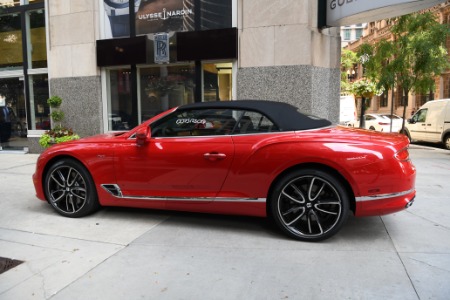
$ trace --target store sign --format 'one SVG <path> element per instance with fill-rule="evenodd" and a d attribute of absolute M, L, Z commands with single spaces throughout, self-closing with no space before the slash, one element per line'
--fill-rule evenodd
<path fill-rule="evenodd" d="M 115 37 L 125 37 L 130 35 L 130 24 L 134 22 L 136 35 L 151 34 L 162 32 L 179 32 L 204 30 L 228 28 L 232 28 L 232 9 L 234 0 L 210 0 L 206 1 L 202 0 L 136 0 L 132 1 L 124 0 L 103 0 L 105 27 L 105 38 Z M 129 18 L 129 2 L 134 3 L 134 18 Z M 0 0 L 0 4 L 3 1 L 13 1 L 11 0 Z"/>
<path fill-rule="evenodd" d="M 169 63 L 170 59 L 169 42 L 169 34 L 165 33 L 159 33 L 154 35 L 154 59 L 155 63 Z"/>
<path fill-rule="evenodd" d="M 398 16 L 418 11 L 445 2 L 445 0 L 376 0 L 326 0 L 327 5 L 326 12 L 326 25 L 334 27 L 339 26 L 356 24 L 369 22 Z"/>

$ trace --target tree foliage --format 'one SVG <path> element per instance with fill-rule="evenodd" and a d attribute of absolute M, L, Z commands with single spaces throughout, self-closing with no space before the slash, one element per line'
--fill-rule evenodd
<path fill-rule="evenodd" d="M 358 58 L 358 54 L 354 52 L 349 50 L 343 49 L 341 53 L 341 94 L 344 94 L 349 92 L 351 88 L 351 86 L 348 80 L 348 75 L 347 71 L 349 71 L 353 70 L 354 65 L 358 63 L 359 62 Z"/>
<path fill-rule="evenodd" d="M 382 87 L 386 90 L 396 87 L 403 92 L 406 97 L 403 112 L 403 119 L 405 119 L 408 94 L 412 92 L 419 94 L 435 90 L 435 77 L 450 67 L 445 42 L 450 32 L 447 24 L 440 24 L 435 15 L 429 12 L 406 15 L 402 16 L 394 20 L 391 29 L 392 38 L 388 40 L 382 40 L 372 45 L 364 44 L 359 48 L 358 55 L 368 55 L 371 59 L 365 64 L 366 72 L 366 76 L 374 81 L 378 82 L 378 87 Z"/>

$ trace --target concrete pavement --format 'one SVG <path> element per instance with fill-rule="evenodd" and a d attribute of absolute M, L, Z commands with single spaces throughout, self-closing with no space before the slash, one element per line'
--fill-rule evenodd
<path fill-rule="evenodd" d="M 31 179 L 37 156 L 32 154 L 0 154 L 0 256 L 25 261 L 22 264 L 0 275 L 0 299 L 236 299 L 450 299 L 450 151 L 413 145 L 410 152 L 418 171 L 417 184 L 417 201 L 406 211 L 382 217 L 351 218 L 335 237 L 320 243 L 297 242 L 286 238 L 264 219 L 245 217 L 223 216 L 117 208 L 106 208 L 91 216 L 79 219 L 64 218 L 55 213 L 48 204 L 35 198 Z"/>

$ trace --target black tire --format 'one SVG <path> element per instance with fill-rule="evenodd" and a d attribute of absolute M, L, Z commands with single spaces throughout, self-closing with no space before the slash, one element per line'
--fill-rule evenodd
<path fill-rule="evenodd" d="M 400 133 L 404 135 L 408 138 L 408 139 L 411 144 L 412 140 L 409 132 L 407 129 L 402 129 L 404 130 L 400 130 Z"/>
<path fill-rule="evenodd" d="M 376 129 L 372 126 L 368 129 L 370 130 L 374 130 Z"/>
<path fill-rule="evenodd" d="M 450 134 L 447 134 L 444 138 L 444 145 L 447 150 L 450 150 Z"/>
<path fill-rule="evenodd" d="M 298 240 L 305 241 L 320 241 L 329 238 L 338 232 L 347 219 L 349 211 L 349 197 L 347 192 L 343 185 L 336 177 L 325 171 L 314 169 L 303 169 L 289 173 L 283 177 L 276 183 L 269 198 L 270 204 L 270 213 L 276 224 L 285 234 Z"/>
<path fill-rule="evenodd" d="M 85 167 L 80 163 L 72 159 L 64 158 L 56 162 L 51 166 L 46 174 L 44 184 L 44 190 L 46 198 L 56 211 L 63 216 L 75 218 L 88 215 L 96 211 L 100 207 L 95 186 L 91 176 Z"/>

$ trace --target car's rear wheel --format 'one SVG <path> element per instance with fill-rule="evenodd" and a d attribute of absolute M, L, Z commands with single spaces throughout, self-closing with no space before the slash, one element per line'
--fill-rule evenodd
<path fill-rule="evenodd" d="M 100 207 L 94 183 L 88 171 L 82 164 L 75 160 L 66 158 L 58 161 L 53 164 L 46 174 L 44 184 L 44 189 L 46 197 L 48 201 L 59 214 L 69 217 L 83 217 L 95 211 Z"/>
<path fill-rule="evenodd" d="M 277 182 L 270 196 L 270 205 L 271 215 L 277 225 L 285 234 L 299 240 L 306 241 L 318 241 L 326 239 L 338 232 L 347 219 L 349 210 L 349 197 L 343 185 L 336 177 L 325 171 L 313 169 L 305 169 L 292 172 L 286 175 Z"/>

